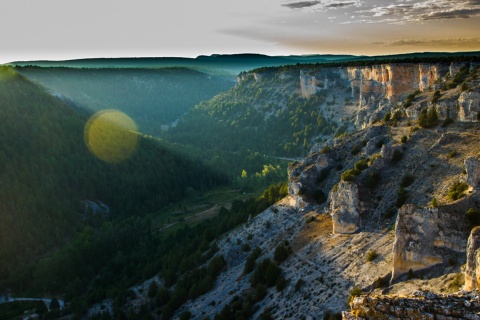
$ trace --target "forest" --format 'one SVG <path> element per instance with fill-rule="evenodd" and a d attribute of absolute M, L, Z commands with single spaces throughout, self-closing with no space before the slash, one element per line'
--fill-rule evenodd
<path fill-rule="evenodd" d="M 10 289 L 19 292 L 34 291 L 41 294 L 47 287 L 37 290 L 31 288 L 32 267 L 39 258 L 43 257 L 54 248 L 71 242 L 76 233 L 95 236 L 105 228 L 104 224 L 108 223 L 116 230 L 133 234 L 145 227 L 143 217 L 183 198 L 190 189 L 200 191 L 228 183 L 226 175 L 205 165 L 200 159 L 188 157 L 182 152 L 162 141 L 132 132 L 128 134 L 139 135 L 137 150 L 129 159 L 119 163 L 109 163 L 101 160 L 90 153 L 84 142 L 84 126 L 91 115 L 90 111 L 71 106 L 47 93 L 44 89 L 29 81 L 9 67 L 1 67 L 0 72 L 0 146 L 0 165 L 3 169 L 0 175 L 0 283 L 0 291 Z M 98 210 L 90 203 L 100 203 L 106 210 Z M 96 240 L 89 244 L 96 249 L 101 249 Z M 69 252 L 68 257 L 76 256 L 73 252 Z"/>
<path fill-rule="evenodd" d="M 68 68 L 64 67 L 48 68 L 27 66 L 15 68 L 19 73 L 49 89 L 53 94 L 77 106 L 94 111 L 113 108 L 127 113 L 137 124 L 142 133 L 155 136 L 160 136 L 163 126 L 167 126 L 178 119 L 193 106 L 204 100 L 208 100 L 215 95 L 231 88 L 234 84 L 234 78 L 230 77 L 209 75 L 186 68 L 170 68 L 150 69 L 128 68 L 124 69 L 112 68 Z"/>

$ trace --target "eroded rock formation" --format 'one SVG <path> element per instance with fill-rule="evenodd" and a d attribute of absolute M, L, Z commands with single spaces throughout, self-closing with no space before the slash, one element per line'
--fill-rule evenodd
<path fill-rule="evenodd" d="M 465 255 L 468 235 L 468 229 L 465 219 L 465 214 L 459 214 L 452 207 L 430 208 L 420 208 L 412 204 L 408 204 L 399 208 L 396 224 L 393 261 L 393 265 L 392 280 L 412 269 L 414 271 L 426 268 L 437 264 L 464 259 Z"/>
<path fill-rule="evenodd" d="M 361 218 L 362 214 L 365 210 L 365 204 L 360 200 L 358 184 L 351 182 L 340 181 L 338 185 L 332 189 L 329 197 L 330 201 L 330 208 L 329 208 L 333 223 L 333 233 L 336 234 L 340 233 L 342 234 L 355 233 L 361 226 Z"/>
<path fill-rule="evenodd" d="M 468 240 L 467 251 L 467 259 L 465 271 L 465 282 L 464 289 L 469 291 L 474 290 L 480 289 L 480 227 L 477 227 L 472 230 Z"/>
<path fill-rule="evenodd" d="M 468 184 L 474 188 L 478 188 L 480 185 L 480 159 L 477 157 L 468 157 L 465 161 L 465 166 L 467 173 L 467 178 L 466 180 L 467 184 Z"/>
<path fill-rule="evenodd" d="M 406 297 L 382 296 L 362 296 L 354 298 L 351 304 L 351 312 L 342 312 L 342 318 L 347 320 L 360 319 L 463 319 L 479 319 L 480 305 L 480 298 L 476 292 L 453 294 L 434 294 L 430 292 L 420 291 L 416 291 L 413 295 Z"/>

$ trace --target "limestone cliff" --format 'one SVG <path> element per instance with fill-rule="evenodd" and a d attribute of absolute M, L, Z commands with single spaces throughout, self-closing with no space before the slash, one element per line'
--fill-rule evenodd
<path fill-rule="evenodd" d="M 360 200 L 359 191 L 359 186 L 352 182 L 340 181 L 338 185 L 334 188 L 332 190 L 329 196 L 330 202 L 330 208 L 329 208 L 333 223 L 333 233 L 336 234 L 338 233 L 343 234 L 353 233 L 359 230 L 361 226 L 361 218 L 365 211 L 365 204 Z"/>
<path fill-rule="evenodd" d="M 328 90 L 332 96 L 331 104 L 339 111 L 352 100 L 352 106 L 338 113 L 338 118 L 351 116 L 355 118 L 354 125 L 355 129 L 364 128 L 376 121 L 381 120 L 387 111 L 395 109 L 405 101 L 406 96 L 414 92 L 425 93 L 425 98 L 417 101 L 405 111 L 406 115 L 417 120 L 421 109 L 431 107 L 430 91 L 444 88 L 447 74 L 452 77 L 460 71 L 462 67 L 474 67 L 475 63 L 458 63 L 452 64 L 430 63 L 393 63 L 367 66 L 351 67 L 341 67 L 309 68 L 300 70 L 299 75 L 300 92 L 301 96 L 307 99 L 319 92 Z M 434 105 L 441 120 L 449 117 L 461 121 L 477 121 L 477 116 L 480 112 L 479 102 L 480 96 L 478 91 L 460 91 L 456 89 L 452 93 L 445 96 Z"/>
<path fill-rule="evenodd" d="M 396 222 L 393 263 L 392 280 L 412 269 L 414 271 L 422 269 L 438 264 L 447 263 L 450 261 L 460 262 L 464 260 L 468 235 L 468 226 L 465 217 L 465 211 L 459 210 L 452 206 L 436 208 L 420 208 L 412 204 L 408 204 L 399 209 Z"/>
<path fill-rule="evenodd" d="M 475 227 L 472 231 L 468 239 L 467 254 L 467 259 L 465 271 L 465 282 L 464 289 L 469 291 L 474 290 L 480 289 L 480 227 Z"/>
<path fill-rule="evenodd" d="M 479 102 L 480 100 L 480 94 L 477 92 L 465 92 L 467 91 L 461 93 L 458 99 L 459 110 L 458 115 L 458 120 L 463 121 L 476 121 L 477 117 L 480 112 Z"/>
<path fill-rule="evenodd" d="M 465 161 L 465 166 L 467 174 L 467 178 L 466 180 L 467 184 L 468 184 L 474 188 L 478 188 L 480 185 L 480 159 L 477 157 L 468 157 Z"/>

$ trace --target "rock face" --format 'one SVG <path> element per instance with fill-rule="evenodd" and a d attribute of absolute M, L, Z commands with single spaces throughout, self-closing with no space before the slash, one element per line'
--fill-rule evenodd
<path fill-rule="evenodd" d="M 437 264 L 446 263 L 450 260 L 457 261 L 464 260 L 468 235 L 468 228 L 466 224 L 464 210 L 462 214 L 457 214 L 455 210 L 451 207 L 431 208 L 419 208 L 412 204 L 407 204 L 399 209 L 396 222 L 395 239 L 393 251 L 393 265 L 392 280 L 412 269 L 414 271 L 426 268 Z M 451 214 L 447 211 L 452 208 Z"/>
<path fill-rule="evenodd" d="M 318 185 L 327 173 L 333 162 L 325 155 L 318 153 L 307 158 L 301 163 L 295 163 L 288 168 L 289 184 L 289 193 L 295 200 L 295 207 L 300 208 L 313 201 L 315 191 L 318 190 Z"/>
<path fill-rule="evenodd" d="M 468 240 L 467 251 L 467 259 L 465 271 L 465 284 L 464 289 L 469 291 L 474 290 L 480 289 L 480 227 L 477 227 L 472 230 Z"/>
<path fill-rule="evenodd" d="M 458 99 L 459 110 L 458 115 L 458 121 L 476 121 L 477 117 L 480 112 L 479 102 L 480 100 L 480 94 L 476 92 L 468 92 L 466 91 L 461 93 Z"/>
<path fill-rule="evenodd" d="M 337 187 L 333 188 L 329 196 L 330 202 L 330 213 L 333 223 L 333 234 L 347 234 L 357 232 L 361 227 L 361 218 L 362 214 L 365 210 L 365 207 L 359 196 L 359 188 L 355 183 L 351 182 L 340 181 Z"/>
<path fill-rule="evenodd" d="M 465 161 L 465 166 L 467 173 L 467 178 L 466 180 L 467 184 L 468 184 L 474 188 L 478 188 L 480 185 L 480 159 L 476 157 L 468 157 Z"/>
<path fill-rule="evenodd" d="M 342 318 L 350 320 L 357 319 L 459 319 L 479 319 L 480 305 L 480 300 L 478 294 L 474 292 L 466 294 L 437 295 L 430 292 L 418 291 L 412 295 L 407 297 L 375 296 L 364 296 L 356 297 L 351 304 L 351 312 L 342 312 Z"/>

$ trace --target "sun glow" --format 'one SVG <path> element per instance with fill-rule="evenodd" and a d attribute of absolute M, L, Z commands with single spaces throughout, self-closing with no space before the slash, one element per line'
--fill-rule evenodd
<path fill-rule="evenodd" d="M 97 113 L 90 118 L 85 127 L 84 135 L 85 143 L 92 154 L 104 161 L 111 163 L 119 163 L 129 158 L 133 155 L 137 148 L 139 136 L 136 132 L 138 129 L 134 121 L 128 116 L 122 112 L 115 110 L 104 110 Z"/>

